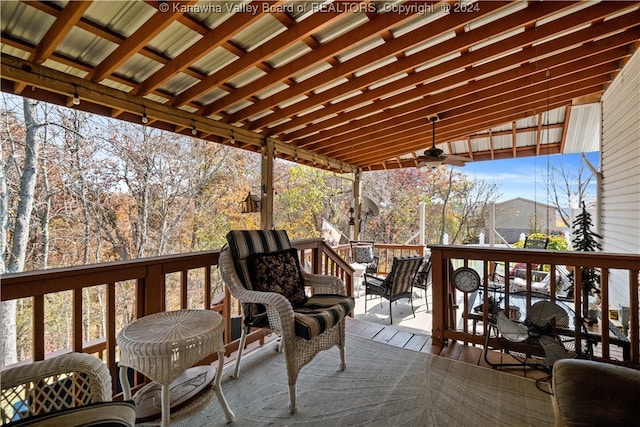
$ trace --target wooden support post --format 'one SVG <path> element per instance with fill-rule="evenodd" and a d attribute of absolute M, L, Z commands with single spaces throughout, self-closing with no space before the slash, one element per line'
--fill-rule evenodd
<path fill-rule="evenodd" d="M 431 253 L 432 269 L 432 316 L 433 321 L 432 328 L 432 339 L 441 345 L 445 344 L 444 333 L 444 329 L 446 325 L 446 315 L 445 304 L 448 304 L 448 300 L 445 296 L 446 287 L 444 286 L 445 272 L 447 265 L 446 260 L 442 258 L 442 251 L 432 249 Z"/>
<path fill-rule="evenodd" d="M 361 209 L 361 184 L 362 170 L 358 169 L 354 174 L 353 189 L 354 201 L 353 199 L 354 209 L 354 216 L 355 222 L 353 234 L 353 240 L 359 240 L 362 214 Z"/>
<path fill-rule="evenodd" d="M 266 138 L 262 151 L 261 162 L 261 229 L 266 230 L 273 229 L 274 225 L 273 220 L 273 173 L 274 151 L 274 142 L 270 138 Z"/>

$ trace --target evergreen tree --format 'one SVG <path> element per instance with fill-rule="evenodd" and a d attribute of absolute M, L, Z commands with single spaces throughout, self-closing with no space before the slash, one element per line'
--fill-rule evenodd
<path fill-rule="evenodd" d="M 601 244 L 595 239 L 601 239 L 601 236 L 591 230 L 592 224 L 591 214 L 587 210 L 584 201 L 582 204 L 582 211 L 572 223 L 574 235 L 572 242 L 574 246 L 574 250 L 583 251 L 594 252 L 601 249 Z"/>
<path fill-rule="evenodd" d="M 601 249 L 601 244 L 597 239 L 603 238 L 591 229 L 593 225 L 591 215 L 587 210 L 584 201 L 582 204 L 582 211 L 573 222 L 573 229 L 574 237 L 572 241 L 574 249 L 578 251 L 594 252 Z M 600 294 L 599 284 L 600 282 L 600 274 L 598 270 L 594 268 L 584 268 L 582 271 L 582 288 L 583 312 L 586 318 L 589 307 L 589 295 L 592 293 L 596 295 Z"/>

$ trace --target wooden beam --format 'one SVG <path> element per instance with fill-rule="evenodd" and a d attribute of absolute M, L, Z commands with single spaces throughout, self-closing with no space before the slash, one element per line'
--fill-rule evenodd
<path fill-rule="evenodd" d="M 49 57 L 80 19 L 92 3 L 89 1 L 73 1 L 68 3 L 40 41 L 29 59 L 34 62 L 38 63 L 42 63 L 49 58 Z"/>
<path fill-rule="evenodd" d="M 260 91 L 276 82 L 280 82 L 290 85 L 295 83 L 289 79 L 307 68 L 340 54 L 353 47 L 354 43 L 365 42 L 378 35 L 379 32 L 394 26 L 408 19 L 412 18 L 412 14 L 405 15 L 390 13 L 386 13 L 381 15 L 377 15 L 368 22 L 359 27 L 357 36 L 351 32 L 342 35 L 324 44 L 314 47 L 312 52 L 297 59 L 240 88 L 231 89 L 230 93 L 221 99 L 203 107 L 202 114 L 206 116 L 218 113 L 227 107 Z"/>
<path fill-rule="evenodd" d="M 48 102 L 65 105 L 76 89 L 82 102 L 75 108 L 107 116 L 113 109 L 123 111 L 119 118 L 139 124 L 144 110 L 155 127 L 171 131 L 182 129 L 189 133 L 194 124 L 198 130 L 224 139 L 228 141 L 232 139 L 237 143 L 244 143 L 259 149 L 262 147 L 265 137 L 256 133 L 163 104 L 158 103 L 99 84 L 71 76 L 35 63 L 6 55 L 3 55 L 0 67 L 3 82 L 2 90 L 13 91 L 8 82 L 19 82 L 37 88 L 42 92 L 32 94 Z M 358 168 L 354 165 L 286 143 L 269 138 L 274 141 L 276 149 L 280 152 L 296 156 L 300 159 L 310 161 L 314 159 L 333 171 L 350 171 Z"/>
<path fill-rule="evenodd" d="M 450 101 L 456 98 L 468 99 L 471 94 L 490 88 L 502 89 L 503 85 L 514 80 L 529 77 L 528 85 L 541 79 L 533 77 L 541 74 L 544 69 L 560 67 L 554 74 L 565 75 L 580 70 L 587 69 L 610 59 L 610 54 L 617 59 L 629 54 L 627 47 L 615 49 L 616 45 L 624 46 L 638 36 L 639 32 L 635 31 L 580 45 L 596 35 L 605 35 L 612 31 L 616 26 L 602 25 L 578 32 L 554 42 L 553 50 L 560 53 L 532 63 L 538 52 L 534 49 L 524 50 L 495 61 L 476 67 L 472 75 L 464 73 L 440 79 L 418 87 L 410 92 L 412 98 L 422 95 L 426 97 L 423 101 L 416 101 L 421 105 L 434 105 L 428 114 L 433 114 L 446 110 L 447 106 L 437 106 L 437 102 Z M 370 115 L 373 109 L 381 110 L 402 103 L 407 97 L 406 92 L 382 99 L 376 99 L 387 93 L 388 88 L 371 90 L 359 96 L 351 98 L 346 103 L 337 103 L 331 107 L 291 120 L 284 124 L 270 129 L 270 133 L 281 138 L 285 138 L 281 133 L 288 128 L 301 127 L 301 129 L 287 134 L 286 139 L 291 140 L 301 139 L 297 144 L 313 149 L 305 139 L 304 135 L 315 134 L 307 140 L 317 142 L 322 135 L 336 142 L 335 135 L 337 124 L 346 122 L 353 118 Z M 483 55 L 466 58 L 458 58 L 428 69 L 418 76 L 414 75 L 400 80 L 407 85 L 417 85 L 422 79 L 433 79 L 434 75 L 447 75 L 466 64 L 471 60 L 479 60 Z M 349 110 L 349 105 L 366 105 L 326 120 L 318 120 L 320 116 L 330 116 L 345 110 Z M 507 42 L 498 44 L 511 48 L 518 45 Z M 323 128 L 331 128 L 331 132 L 316 133 Z M 303 120 L 310 122 L 317 121 L 303 127 Z M 480 81 L 476 80 L 484 75 L 490 75 Z M 573 44 L 578 46 L 567 51 Z M 353 124 L 347 124 L 350 129 L 354 128 Z M 518 68 L 512 69 L 516 64 L 521 64 Z M 391 88 L 399 91 L 400 86 Z M 449 87 L 456 87 L 451 90 L 445 90 Z M 497 74 L 501 70 L 508 70 Z M 618 54 L 613 54 L 614 49 Z"/>
<path fill-rule="evenodd" d="M 143 82 L 139 86 L 134 92 L 137 95 L 144 96 L 168 80 L 174 77 L 176 73 L 181 72 L 213 50 L 218 47 L 244 29 L 263 16 L 263 13 L 254 13 L 246 11 L 237 13 L 214 29 L 210 29 L 207 34 L 173 59 L 166 64 Z M 247 6 L 247 10 L 252 10 L 253 6 L 260 5 L 264 2 L 256 0 Z M 200 76 L 203 79 L 207 76 Z"/>
<path fill-rule="evenodd" d="M 153 14 L 151 18 L 144 23 L 133 35 L 128 38 L 117 48 L 106 57 L 101 63 L 96 66 L 88 76 L 88 79 L 96 82 L 100 82 L 107 77 L 122 64 L 134 55 L 141 49 L 151 40 L 176 20 L 183 12 L 183 7 L 194 4 L 197 0 L 185 0 L 177 2 L 175 1 L 162 2 L 158 3 L 158 11 Z"/>
<path fill-rule="evenodd" d="M 431 98 L 412 102 L 393 109 L 388 109 L 360 120 L 352 121 L 345 125 L 330 129 L 327 133 L 331 134 L 331 139 L 322 135 L 321 141 L 304 147 L 314 151 L 321 149 L 324 154 L 339 157 L 341 153 L 346 151 L 345 147 L 355 145 L 370 148 L 372 143 L 383 140 L 388 144 L 395 134 L 416 137 L 417 133 L 426 133 L 425 118 L 431 114 L 436 105 L 448 113 L 442 118 L 451 118 L 473 112 L 478 118 L 483 110 L 490 114 L 499 106 L 507 107 L 517 101 L 516 106 L 546 99 L 546 87 L 543 82 L 527 86 L 528 80 L 523 79 L 504 84 L 499 91 L 489 88 L 468 96 L 462 100 L 464 104 L 455 99 L 438 104 L 435 100 L 431 103 Z M 553 89 L 551 96 L 555 98 L 578 83 L 585 83 L 591 80 L 591 74 L 606 74 L 598 81 L 606 80 L 608 73 L 617 66 L 616 61 L 604 66 L 595 72 L 570 73 L 557 80 L 558 86 Z M 442 131 L 438 135 L 439 144 L 450 139 Z M 450 91 L 441 96 L 453 96 L 458 92 Z M 565 97 L 566 103 L 571 101 Z"/>
<path fill-rule="evenodd" d="M 319 29 L 329 24 L 343 14 L 339 13 L 317 13 L 295 25 L 274 38 L 259 46 L 250 52 L 246 53 L 219 71 L 208 76 L 201 81 L 175 97 L 171 102 L 172 105 L 179 106 L 187 102 L 204 93 L 211 91 L 218 84 L 229 80 L 264 60 L 268 57 L 274 55 L 293 44 L 298 42 L 300 37 L 305 37 L 313 33 Z"/>
<path fill-rule="evenodd" d="M 228 121 L 234 123 L 273 107 L 294 97 L 305 94 L 316 89 L 320 82 L 330 82 L 349 75 L 365 67 L 370 65 L 369 53 L 364 53 L 346 61 L 341 62 L 309 79 L 297 83 L 290 88 L 265 98 L 231 115 Z M 421 34 L 419 39 L 415 33 L 410 33 L 383 44 L 377 48 L 376 56 L 382 58 L 395 55 L 422 42 L 426 39 L 440 35 L 448 31 L 453 27 L 465 24 L 469 18 L 463 14 L 452 14 L 440 20 L 435 21 L 433 25 L 424 27 L 425 34 Z M 479 14 L 487 14 L 491 11 L 504 6 L 504 3 L 490 2 Z M 260 128 L 262 121 L 256 121 L 255 126 Z"/>

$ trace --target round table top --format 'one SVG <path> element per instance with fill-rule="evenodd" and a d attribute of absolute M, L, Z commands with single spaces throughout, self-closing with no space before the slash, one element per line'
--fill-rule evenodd
<path fill-rule="evenodd" d="M 162 384 L 167 384 L 175 378 L 183 371 L 205 357 L 216 351 L 222 351 L 224 347 L 222 337 L 225 325 L 222 316 L 215 312 L 208 310 L 194 310 L 186 309 L 173 311 L 155 313 L 135 320 L 120 331 L 116 339 L 121 351 L 120 365 L 131 367 L 139 371 Z"/>
<path fill-rule="evenodd" d="M 123 328 L 118 337 L 119 346 L 125 346 L 129 342 L 152 344 L 172 342 L 177 343 L 211 333 L 217 329 L 218 325 L 222 323 L 222 316 L 215 312 L 208 310 L 196 310 L 187 309 L 155 313 L 138 319 Z"/>

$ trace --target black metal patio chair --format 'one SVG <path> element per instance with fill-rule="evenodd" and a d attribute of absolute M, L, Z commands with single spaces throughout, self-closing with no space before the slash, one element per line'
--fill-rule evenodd
<path fill-rule="evenodd" d="M 413 286 L 414 288 L 421 289 L 424 294 L 427 313 L 429 310 L 427 291 L 432 285 L 431 264 L 430 257 L 427 255 L 423 260 L 415 276 L 414 275 Z"/>
<path fill-rule="evenodd" d="M 409 299 L 414 317 L 415 313 L 412 302 L 412 295 L 414 280 L 417 273 L 423 261 L 423 256 L 412 256 L 410 257 L 394 257 L 391 270 L 385 278 L 381 278 L 370 274 L 365 274 L 365 312 L 367 309 L 367 302 L 369 295 L 378 296 L 389 301 L 389 313 L 390 323 L 393 324 L 392 315 L 391 303 L 400 299 L 405 298 Z"/>

